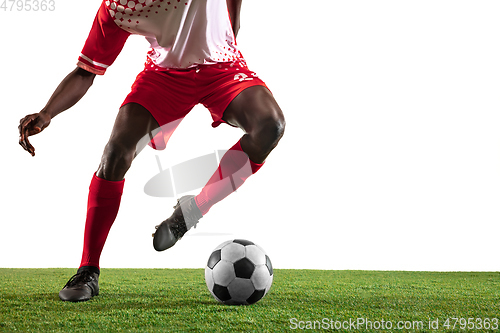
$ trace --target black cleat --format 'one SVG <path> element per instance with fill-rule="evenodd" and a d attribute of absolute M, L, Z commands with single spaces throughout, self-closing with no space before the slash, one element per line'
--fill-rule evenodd
<path fill-rule="evenodd" d="M 99 284 L 98 286 L 99 273 L 92 270 L 79 270 L 77 274 L 73 275 L 63 288 L 59 293 L 60 299 L 64 301 L 77 302 L 86 301 L 99 294 Z"/>
<path fill-rule="evenodd" d="M 197 224 L 202 217 L 202 213 L 197 206 L 193 195 L 188 195 L 180 198 L 174 207 L 174 211 L 171 216 L 156 227 L 156 231 L 153 235 L 153 245 L 156 251 L 163 251 L 173 246 L 177 241 L 183 237 L 186 232 Z"/>

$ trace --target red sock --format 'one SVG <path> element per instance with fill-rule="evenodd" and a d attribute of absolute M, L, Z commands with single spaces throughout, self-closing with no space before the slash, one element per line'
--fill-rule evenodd
<path fill-rule="evenodd" d="M 214 204 L 222 200 L 241 186 L 249 176 L 255 173 L 261 168 L 263 164 L 258 164 L 251 161 L 242 149 L 239 141 L 226 152 L 220 162 L 219 167 L 199 194 L 195 198 L 196 204 L 204 216 Z"/>
<path fill-rule="evenodd" d="M 123 190 L 124 180 L 120 181 L 109 181 L 98 177 L 94 174 L 89 188 L 89 192 L 87 212 L 84 237 L 84 243 L 82 259 L 80 266 L 94 266 L 99 268 L 99 259 L 104 245 L 110 229 L 117 215 Z"/>

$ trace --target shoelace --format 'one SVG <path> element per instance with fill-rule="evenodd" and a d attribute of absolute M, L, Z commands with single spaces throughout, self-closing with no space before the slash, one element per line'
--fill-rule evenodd
<path fill-rule="evenodd" d="M 173 226 L 172 229 L 175 232 L 179 232 L 181 230 L 186 228 L 179 228 L 178 224 L 179 225 L 181 221 L 176 217 L 175 219 L 174 217 L 174 221 L 176 224 L 176 226 Z M 199 219 L 196 219 L 194 224 L 193 224 L 192 228 L 196 229 L 198 223 L 200 222 Z M 172 207 L 175 209 L 176 209 L 179 207 L 180 203 L 180 199 L 177 199 L 177 204 Z M 161 224 L 155 226 L 155 229 L 158 229 Z M 182 234 L 182 235 L 188 231 L 187 228 Z M 184 222 L 185 224 L 185 220 L 181 222 Z M 178 236 L 176 235 L 175 235 L 176 237 Z M 175 228 L 175 231 L 174 230 Z M 153 235 L 154 237 L 154 234 Z"/>
<path fill-rule="evenodd" d="M 186 225 L 185 222 L 177 218 L 174 218 L 174 220 L 175 224 L 170 226 L 170 228 L 172 231 L 175 237 L 175 238 L 179 239 L 183 237 L 183 236 L 187 231 Z"/>
<path fill-rule="evenodd" d="M 189 229 L 193 228 L 196 229 L 197 225 L 200 221 L 200 220 L 203 216 L 202 215 L 198 216 L 193 212 L 189 212 L 187 213 L 192 215 L 191 216 L 187 215 L 188 216 L 183 216 L 184 220 L 183 222 L 187 225 L 187 221 L 188 219 L 191 225 L 192 223 L 192 225 Z M 178 208 L 180 205 L 180 198 L 179 200 L 178 198 L 177 203 L 174 207 L 174 209 Z M 176 218 L 176 222 L 178 223 L 179 222 Z M 184 214 L 184 210 L 182 213 Z M 194 220 L 194 225 L 193 223 Z M 188 231 L 187 229 L 186 232 Z"/>
<path fill-rule="evenodd" d="M 80 283 L 83 282 L 83 283 L 90 282 L 94 279 L 91 271 L 83 271 L 80 273 L 78 273 L 72 276 L 68 282 L 66 283 L 65 287 L 71 287 Z"/>

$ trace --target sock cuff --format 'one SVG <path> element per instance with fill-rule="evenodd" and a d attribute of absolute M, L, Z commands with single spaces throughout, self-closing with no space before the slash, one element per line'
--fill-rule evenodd
<path fill-rule="evenodd" d="M 100 197 L 111 198 L 118 197 L 122 196 L 124 184 L 124 179 L 120 181 L 109 181 L 102 178 L 97 177 L 95 173 L 94 173 L 89 189 L 92 193 L 93 192 Z"/>
<path fill-rule="evenodd" d="M 254 162 L 249 159 L 250 164 L 252 172 L 252 174 L 254 174 L 265 164 L 265 160 L 264 162 L 259 164 Z"/>
<path fill-rule="evenodd" d="M 77 273 L 81 273 L 83 271 L 89 271 L 96 274 L 100 275 L 100 268 L 95 266 L 80 266 L 80 267 L 77 271 Z"/>
<path fill-rule="evenodd" d="M 203 216 L 208 212 L 211 207 L 205 195 L 200 194 L 194 197 L 196 205 L 199 209 Z"/>
<path fill-rule="evenodd" d="M 254 174 L 263 166 L 265 162 L 259 164 L 259 163 L 252 162 L 249 157 L 248 160 L 250 163 L 252 174 Z M 234 146 L 229 149 L 232 150 L 236 150 L 244 152 L 241 146 L 241 138 Z"/>

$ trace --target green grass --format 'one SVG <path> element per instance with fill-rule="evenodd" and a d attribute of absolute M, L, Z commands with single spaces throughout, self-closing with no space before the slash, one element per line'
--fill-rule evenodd
<path fill-rule="evenodd" d="M 262 300 L 252 306 L 229 306 L 218 304 L 209 293 L 205 285 L 203 269 L 103 269 L 100 278 L 101 294 L 89 302 L 77 303 L 61 302 L 57 293 L 75 271 L 71 269 L 0 269 L 0 332 L 7 332 L 188 332 L 273 332 L 292 331 L 290 319 L 295 318 L 304 326 L 309 321 L 328 319 L 330 325 L 326 331 L 393 332 L 467 332 L 460 329 L 460 322 L 456 323 L 455 329 L 443 327 L 446 318 L 490 318 L 500 318 L 500 273 L 359 271 L 281 270 L 275 270 L 275 279 L 270 293 Z M 392 321 L 394 326 L 399 321 L 423 321 L 425 329 L 389 330 L 360 328 L 335 330 L 334 322 L 355 321 L 364 317 L 373 322 Z M 428 321 L 439 319 L 439 330 L 428 329 Z M 468 331 L 500 332 L 500 327 L 496 330 L 473 329 Z"/>

